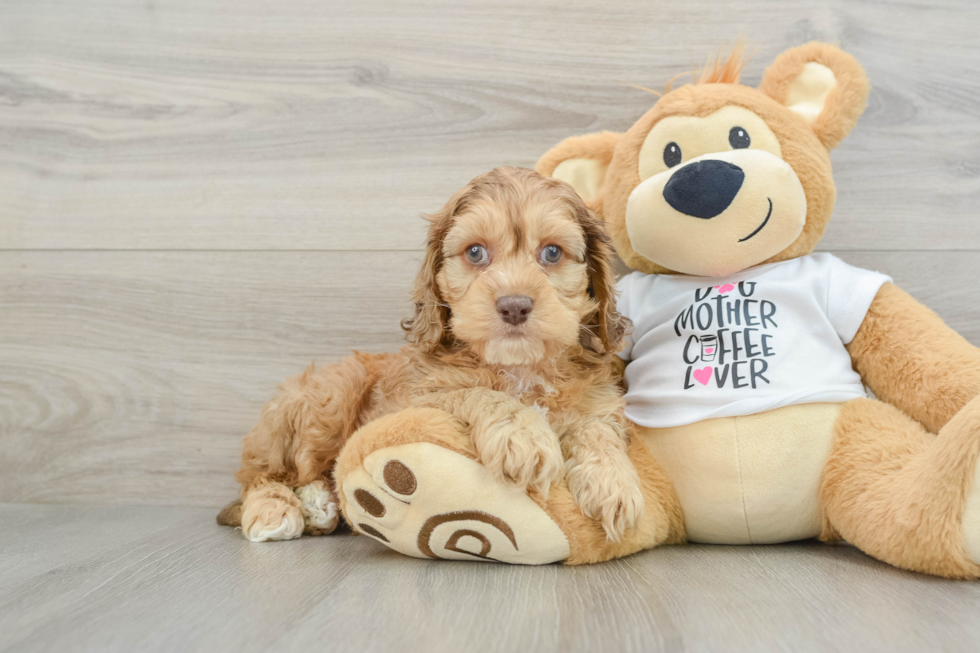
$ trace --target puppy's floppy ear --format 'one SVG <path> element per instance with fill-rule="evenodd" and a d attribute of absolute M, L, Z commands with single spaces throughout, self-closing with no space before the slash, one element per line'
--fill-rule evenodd
<path fill-rule="evenodd" d="M 622 134 L 605 131 L 565 139 L 542 156 L 537 163 L 535 169 L 541 175 L 558 179 L 571 185 L 588 206 L 601 215 L 605 176 L 613 156 L 613 152 Z"/>
<path fill-rule="evenodd" d="M 463 200 L 468 187 L 454 195 L 437 213 L 424 216 L 430 223 L 424 260 L 417 276 L 413 290 L 414 313 L 412 317 L 402 321 L 401 326 L 406 333 L 406 339 L 417 346 L 424 353 L 432 353 L 441 345 L 447 346 L 451 344 L 452 335 L 449 328 L 450 310 L 441 297 L 437 281 L 437 276 L 443 265 L 443 241 Z"/>
<path fill-rule="evenodd" d="M 597 329 L 589 327 L 596 337 L 584 339 L 585 344 L 590 339 L 599 341 L 602 353 L 613 354 L 618 353 L 623 345 L 623 339 L 631 325 L 630 321 L 619 314 L 616 304 L 616 282 L 613 264 L 614 254 L 610 239 L 600 219 L 585 206 L 581 206 L 577 219 L 585 234 L 586 244 L 586 255 L 589 278 L 589 293 L 597 304 L 597 309 L 588 320 L 590 325 L 597 324 Z M 599 350 L 594 345 L 588 348 Z M 582 331 L 587 336 L 591 335 L 586 331 Z"/>
<path fill-rule="evenodd" d="M 828 150 L 833 149 L 852 129 L 865 108 L 871 86 L 863 69 L 854 57 L 828 44 L 812 42 L 783 52 L 765 72 L 760 87 L 763 92 L 804 119 Z"/>

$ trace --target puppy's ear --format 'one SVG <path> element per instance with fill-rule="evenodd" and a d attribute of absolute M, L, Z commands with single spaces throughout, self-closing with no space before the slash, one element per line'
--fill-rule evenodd
<path fill-rule="evenodd" d="M 601 353 L 614 354 L 622 349 L 624 337 L 631 325 L 629 320 L 619 314 L 616 304 L 616 282 L 613 264 L 614 254 L 610 239 L 600 219 L 590 210 L 583 206 L 577 220 L 585 232 L 590 294 L 597 304 L 597 310 L 587 319 L 588 329 L 597 336 L 593 339 L 588 332 L 583 329 L 583 342 L 588 343 L 590 339 L 599 341 L 588 348 L 599 350 L 595 344 L 601 345 Z M 596 323 L 598 328 L 591 327 Z"/>
<path fill-rule="evenodd" d="M 760 87 L 763 92 L 804 119 L 828 150 L 833 149 L 852 129 L 865 108 L 871 86 L 863 69 L 854 57 L 828 44 L 812 42 L 783 52 L 765 72 Z"/>
<path fill-rule="evenodd" d="M 601 215 L 602 210 L 605 175 L 612 159 L 614 149 L 623 134 L 608 131 L 567 138 L 551 149 L 540 158 L 535 167 L 536 171 L 543 176 L 556 178 L 571 185 L 588 206 Z"/>
<path fill-rule="evenodd" d="M 467 188 L 452 197 L 444 207 L 434 214 L 424 216 L 430 223 L 424 260 L 417 276 L 413 290 L 414 313 L 412 317 L 402 321 L 401 326 L 406 333 L 406 339 L 417 346 L 424 353 L 433 353 L 440 345 L 449 346 L 452 338 L 449 326 L 450 310 L 442 298 L 438 287 L 437 276 L 443 265 L 443 241 L 451 226 Z"/>

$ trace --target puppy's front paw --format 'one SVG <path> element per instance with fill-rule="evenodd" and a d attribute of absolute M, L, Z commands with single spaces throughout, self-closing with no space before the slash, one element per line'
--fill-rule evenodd
<path fill-rule="evenodd" d="M 591 456 L 581 459 L 571 458 L 567 463 L 566 472 L 569 489 L 584 515 L 590 518 L 600 520 L 608 540 L 618 542 L 626 532 L 636 526 L 644 511 L 644 500 L 638 475 L 630 460 L 624 455 L 610 458 Z"/>
<path fill-rule="evenodd" d="M 304 519 L 304 533 L 312 535 L 323 535 L 332 533 L 337 527 L 339 519 L 339 510 L 337 500 L 333 490 L 326 481 L 317 479 L 311 483 L 294 490 L 294 492 L 301 503 L 301 508 Z"/>
<path fill-rule="evenodd" d="M 242 532 L 247 539 L 253 542 L 259 542 L 296 539 L 302 535 L 304 527 L 303 513 L 299 507 L 279 497 L 269 494 L 260 496 L 248 497 L 245 501 L 241 520 Z"/>
<path fill-rule="evenodd" d="M 545 418 L 537 412 L 528 409 L 513 413 L 508 418 L 495 422 L 474 437 L 481 461 L 495 476 L 509 480 L 521 487 L 533 487 L 546 499 L 552 484 L 562 479 L 563 457 L 558 438 Z"/>

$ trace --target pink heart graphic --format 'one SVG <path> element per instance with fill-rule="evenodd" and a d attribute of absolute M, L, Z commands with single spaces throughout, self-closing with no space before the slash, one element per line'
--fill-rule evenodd
<path fill-rule="evenodd" d="M 696 380 L 703 385 L 707 385 L 711 378 L 713 368 L 711 366 L 707 366 L 703 368 L 693 371 L 693 375 Z"/>
<path fill-rule="evenodd" d="M 730 292 L 734 290 L 735 286 L 731 284 L 726 284 L 719 286 L 715 286 L 715 287 L 721 295 Z"/>
<path fill-rule="evenodd" d="M 710 354 L 714 352 L 714 348 L 713 347 L 711 348 L 705 348 L 704 352 L 707 354 Z"/>

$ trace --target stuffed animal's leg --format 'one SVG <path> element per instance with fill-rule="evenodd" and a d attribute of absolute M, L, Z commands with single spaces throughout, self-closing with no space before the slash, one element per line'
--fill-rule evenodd
<path fill-rule="evenodd" d="M 444 411 L 430 408 L 412 408 L 376 420 L 355 433 L 342 451 L 334 472 L 343 514 L 358 532 L 363 533 L 406 555 L 435 559 L 490 560 L 523 564 L 545 564 L 563 560 L 571 564 L 604 560 L 682 538 L 682 519 L 670 483 L 659 472 L 642 442 L 636 441 L 631 448 L 641 470 L 647 509 L 638 527 L 628 532 L 620 543 L 609 542 L 600 523 L 582 516 L 564 481 L 553 486 L 546 501 L 534 490 L 527 491 L 498 477 L 478 462 L 478 454 L 463 424 Z"/>
<path fill-rule="evenodd" d="M 845 405 L 836 425 L 835 441 L 824 473 L 821 491 L 825 514 L 824 540 L 841 537 L 876 558 L 902 568 L 950 578 L 980 578 L 980 397 L 971 401 L 935 435 L 891 405 L 868 399 L 854 400 Z"/>

